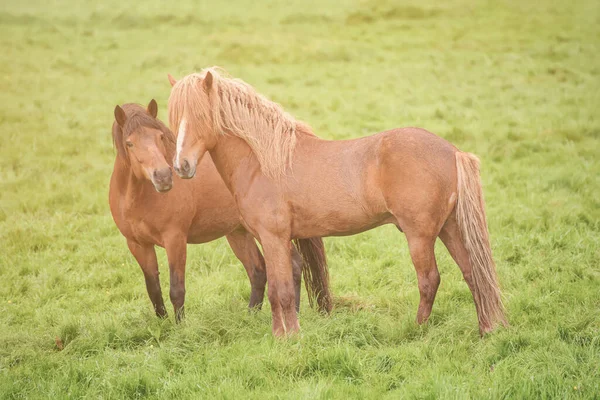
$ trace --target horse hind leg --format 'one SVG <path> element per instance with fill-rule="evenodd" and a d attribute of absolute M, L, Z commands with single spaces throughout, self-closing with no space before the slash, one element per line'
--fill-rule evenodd
<path fill-rule="evenodd" d="M 443 223 L 442 216 L 434 212 L 429 212 L 426 210 L 435 208 L 435 204 L 432 204 L 429 208 L 423 206 L 421 210 L 415 209 L 403 209 L 398 207 L 392 213 L 397 220 L 396 227 L 405 233 L 408 243 L 410 254 L 417 276 L 420 298 L 416 320 L 418 324 L 423 324 L 429 319 L 440 282 L 440 275 L 437 266 L 434 249 L 435 242 Z"/>
<path fill-rule="evenodd" d="M 420 300 L 416 320 L 418 324 L 422 324 L 427 321 L 431 313 L 436 294 L 440 283 L 440 277 L 436 262 L 434 250 L 435 237 L 426 236 L 411 234 L 407 234 L 407 238 L 411 257 L 416 271 L 420 296 Z"/>
<path fill-rule="evenodd" d="M 493 330 L 493 325 L 485 316 L 482 312 L 481 305 L 482 301 L 485 301 L 481 292 L 478 288 L 474 278 L 469 254 L 464 244 L 459 227 L 456 220 L 454 212 L 447 221 L 441 231 L 439 236 L 452 257 L 459 267 L 468 286 L 472 294 L 474 301 L 479 322 L 480 332 L 482 335 Z"/>

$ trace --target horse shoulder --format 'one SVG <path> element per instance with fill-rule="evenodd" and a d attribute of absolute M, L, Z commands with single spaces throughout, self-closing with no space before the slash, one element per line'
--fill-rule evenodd
<path fill-rule="evenodd" d="M 109 189 L 109 207 L 114 221 L 121 234 L 127 238 L 131 238 L 132 234 L 131 228 L 125 214 L 125 194 L 122 188 L 120 177 L 118 171 L 115 170 L 111 177 Z"/>

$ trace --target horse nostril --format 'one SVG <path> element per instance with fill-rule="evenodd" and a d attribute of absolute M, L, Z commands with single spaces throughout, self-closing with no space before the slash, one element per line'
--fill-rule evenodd
<path fill-rule="evenodd" d="M 184 160 L 182 164 L 181 169 L 182 171 L 188 173 L 190 169 L 190 165 L 188 161 L 186 160 Z"/>
<path fill-rule="evenodd" d="M 153 179 L 155 182 L 164 183 L 171 180 L 172 178 L 172 173 L 170 169 L 166 169 L 162 170 L 155 170 L 153 173 Z"/>

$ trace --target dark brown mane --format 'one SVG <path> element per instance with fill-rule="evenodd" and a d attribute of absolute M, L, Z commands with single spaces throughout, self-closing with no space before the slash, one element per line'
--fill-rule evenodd
<path fill-rule="evenodd" d="M 167 162 L 171 165 L 175 150 L 175 138 L 173 134 L 158 118 L 154 118 L 148 114 L 146 108 L 138 104 L 133 103 L 123 104 L 122 108 L 128 117 L 122 129 L 115 121 L 113 124 L 112 137 L 113 135 L 113 145 L 117 152 L 117 155 L 128 163 L 128 158 L 126 154 L 125 139 L 132 133 L 143 127 L 160 130 L 164 135 L 163 140 L 167 152 L 166 157 Z"/>

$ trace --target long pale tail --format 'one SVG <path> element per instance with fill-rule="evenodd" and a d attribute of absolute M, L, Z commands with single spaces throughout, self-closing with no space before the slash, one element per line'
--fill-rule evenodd
<path fill-rule="evenodd" d="M 507 325 L 506 319 L 496 272 L 496 268 L 492 256 L 486 219 L 483 193 L 481 185 L 479 167 L 479 160 L 475 155 L 458 151 L 456 155 L 456 162 L 458 174 L 458 197 L 456 209 L 457 220 L 463 243 L 468 253 L 471 266 L 471 270 L 474 286 L 473 294 L 478 308 L 478 314 L 480 325 L 490 331 L 498 323 Z"/>
<path fill-rule="evenodd" d="M 308 239 L 300 239 L 294 240 L 297 249 L 304 261 L 303 272 L 303 276 L 308 295 L 309 303 L 312 307 L 316 301 L 319 311 L 326 313 L 330 312 L 332 308 L 332 298 L 329 286 L 329 276 L 327 263 L 324 244 L 322 238 L 310 238 Z"/>

